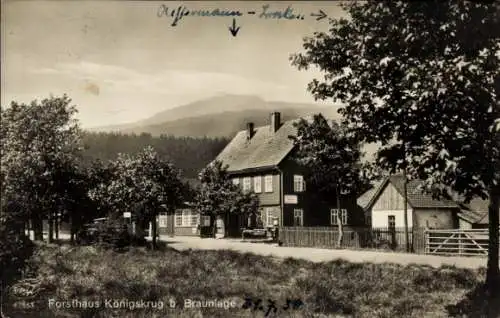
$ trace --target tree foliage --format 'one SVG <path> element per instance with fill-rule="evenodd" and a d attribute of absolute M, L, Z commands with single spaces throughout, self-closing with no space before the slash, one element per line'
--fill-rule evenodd
<path fill-rule="evenodd" d="M 330 122 L 320 114 L 313 116 L 312 122 L 308 122 L 306 119 L 302 119 L 296 124 L 297 130 L 297 135 L 291 137 L 294 141 L 296 148 L 294 156 L 298 163 L 305 167 L 307 181 L 308 187 L 313 189 L 325 198 L 336 198 L 337 187 L 343 196 L 356 196 L 362 193 L 367 189 L 368 179 L 366 172 L 367 166 L 362 164 L 361 159 L 363 154 L 361 150 L 361 146 L 355 139 L 348 135 L 346 129 L 334 121 Z"/>
<path fill-rule="evenodd" d="M 295 147 L 294 157 L 297 162 L 304 167 L 306 180 L 309 189 L 317 193 L 324 199 L 334 204 L 340 210 L 345 203 L 344 199 L 350 197 L 356 197 L 367 190 L 370 177 L 367 173 L 369 165 L 361 163 L 362 153 L 360 143 L 349 134 L 346 128 L 334 121 L 330 122 L 320 114 L 313 116 L 311 121 L 304 119 L 295 124 L 297 128 L 297 135 L 292 137 Z M 339 212 L 337 219 L 339 233 L 338 246 L 342 245 L 343 231 L 341 216 Z"/>
<path fill-rule="evenodd" d="M 345 106 L 340 110 L 349 129 L 362 142 L 381 142 L 383 146 L 377 154 L 377 164 L 391 171 L 405 169 L 410 177 L 425 180 L 426 189 L 437 196 L 447 196 L 450 189 L 463 195 L 467 201 L 474 197 L 490 198 L 490 256 L 488 264 L 488 279 L 498 279 L 498 197 L 500 193 L 500 106 L 498 100 L 500 89 L 500 12 L 498 3 L 485 3 L 466 1 L 440 2 L 435 1 L 403 2 L 352 2 L 344 6 L 351 18 L 332 20 L 329 32 L 320 32 L 304 40 L 304 53 L 292 55 L 292 63 L 302 69 L 314 65 L 324 73 L 324 77 L 311 82 L 308 88 L 317 99 L 341 100 Z"/>
<path fill-rule="evenodd" d="M 210 164 L 200 172 L 199 179 L 202 183 L 195 200 L 195 209 L 203 215 L 210 215 L 212 222 L 218 216 L 227 216 L 231 214 L 251 215 L 257 213 L 259 202 L 258 198 L 254 192 L 243 192 L 241 188 L 233 184 L 226 167 L 219 161 L 215 161 Z"/>
<path fill-rule="evenodd" d="M 95 166 L 96 186 L 90 190 L 90 196 L 102 209 L 106 210 L 111 218 L 117 219 L 121 217 L 124 212 L 134 212 L 134 218 L 140 223 L 152 222 L 153 229 L 156 234 L 156 218 L 161 209 L 172 211 L 182 202 L 185 191 L 185 186 L 180 179 L 180 172 L 170 163 L 161 159 L 152 147 L 146 147 L 143 151 L 134 156 L 127 154 L 120 154 L 116 160 L 110 162 L 108 167 Z M 156 235 L 153 236 L 153 244 L 156 244 Z"/>
<path fill-rule="evenodd" d="M 63 175 L 74 168 L 78 161 L 81 149 L 80 138 L 80 131 L 78 123 L 74 118 L 76 110 L 68 96 L 52 97 L 27 104 L 12 102 L 10 107 L 1 110 L 2 123 L 0 130 L 0 138 L 2 147 L 1 158 L 1 199 L 5 202 L 2 207 L 14 207 L 3 213 L 11 213 L 15 210 L 20 213 L 19 217 L 25 220 L 29 217 L 40 225 L 35 228 L 37 236 L 41 239 L 41 220 L 46 217 L 51 218 L 53 213 L 61 209 L 64 202 L 63 198 L 66 185 Z"/>

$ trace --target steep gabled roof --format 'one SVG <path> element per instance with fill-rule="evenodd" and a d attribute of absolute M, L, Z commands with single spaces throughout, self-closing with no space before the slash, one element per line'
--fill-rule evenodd
<path fill-rule="evenodd" d="M 410 180 L 407 185 L 407 196 L 408 204 L 413 208 L 457 208 L 459 207 L 454 201 L 443 199 L 437 200 L 432 198 L 432 195 L 424 192 L 417 188 L 424 182 L 421 180 Z M 358 205 L 366 210 L 372 207 L 376 200 L 389 183 L 393 185 L 400 194 L 404 195 L 404 179 L 402 175 L 395 175 L 385 178 L 380 182 L 375 185 L 375 187 L 368 191 L 358 198 Z"/>
<path fill-rule="evenodd" d="M 296 136 L 298 130 L 292 125 L 300 119 L 284 122 L 276 132 L 271 131 L 270 126 L 257 127 L 252 138 L 247 141 L 247 131 L 243 130 L 238 133 L 217 157 L 216 160 L 222 161 L 224 165 L 228 165 L 228 172 L 241 172 L 245 171 L 277 167 L 286 156 L 291 152 L 294 147 L 293 141 L 288 136 Z"/>
<path fill-rule="evenodd" d="M 378 181 L 374 183 L 373 187 L 360 196 L 357 200 L 357 204 L 362 208 L 365 210 L 371 205 L 371 201 L 380 193 L 381 189 L 386 184 L 386 180 L 385 178 L 383 179 Z"/>

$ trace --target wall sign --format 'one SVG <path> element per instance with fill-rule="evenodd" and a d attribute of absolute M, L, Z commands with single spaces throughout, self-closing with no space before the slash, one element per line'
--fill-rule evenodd
<path fill-rule="evenodd" d="M 284 203 L 287 204 L 298 204 L 298 199 L 297 195 L 285 195 L 284 198 Z"/>

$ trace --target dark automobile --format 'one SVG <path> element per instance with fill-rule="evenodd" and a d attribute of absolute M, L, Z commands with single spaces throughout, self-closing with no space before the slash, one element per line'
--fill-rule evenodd
<path fill-rule="evenodd" d="M 107 218 L 101 218 L 97 219 L 94 219 L 92 223 L 88 223 L 83 225 L 81 229 L 77 232 L 76 237 L 76 242 L 79 244 L 91 244 L 95 243 L 99 241 L 100 235 L 103 229 L 103 226 L 107 220 Z"/>

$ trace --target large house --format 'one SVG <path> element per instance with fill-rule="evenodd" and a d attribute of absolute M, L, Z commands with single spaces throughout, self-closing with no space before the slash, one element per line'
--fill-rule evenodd
<path fill-rule="evenodd" d="M 403 195 L 404 179 L 402 175 L 393 175 L 380 181 L 371 189 L 358 198 L 358 205 L 363 208 L 367 222 L 371 224 L 372 228 L 400 228 L 404 227 L 404 197 Z M 423 182 L 420 180 L 410 180 L 407 184 L 407 214 L 408 228 L 453 229 L 458 227 L 458 215 L 460 211 L 459 205 L 453 201 L 444 199 L 440 200 L 436 200 L 429 194 L 423 192 L 418 186 Z"/>
<path fill-rule="evenodd" d="M 339 210 L 335 207 L 330 207 L 308 189 L 304 179 L 304 168 L 300 166 L 293 160 L 294 144 L 290 136 L 297 135 L 297 130 L 294 124 L 297 120 L 282 122 L 280 112 L 273 112 L 270 116 L 269 126 L 255 127 L 253 123 L 248 123 L 246 130 L 240 131 L 236 135 L 216 159 L 224 164 L 234 183 L 242 187 L 243 191 L 253 191 L 258 195 L 260 202 L 260 222 L 264 227 L 279 226 L 337 226 L 337 214 L 341 213 L 341 220 L 347 225 L 359 225 L 364 222 L 362 212 L 356 204 L 355 199 L 342 201 L 349 201 Z M 240 228 L 247 227 L 247 219 L 242 216 L 232 227 L 236 226 Z"/>

